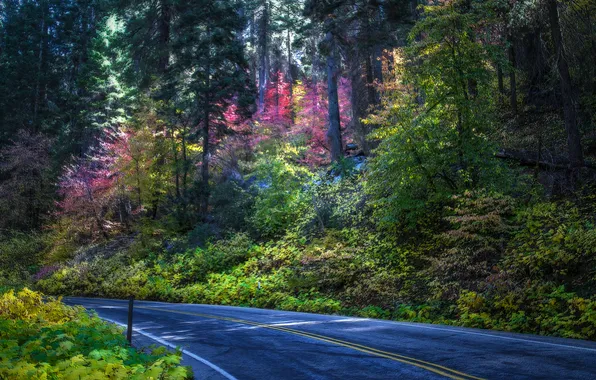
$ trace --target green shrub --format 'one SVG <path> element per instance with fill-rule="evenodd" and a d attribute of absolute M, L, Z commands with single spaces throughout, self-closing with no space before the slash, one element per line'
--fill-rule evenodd
<path fill-rule="evenodd" d="M 173 256 L 169 262 L 163 261 L 154 268 L 157 273 L 163 276 L 175 286 L 183 286 L 198 282 L 203 282 L 209 273 L 215 273 L 226 272 L 230 270 L 235 266 L 242 263 L 255 254 L 256 247 L 250 238 L 244 232 L 231 235 L 228 239 L 217 241 L 213 243 L 207 243 L 205 248 L 198 248 L 183 254 Z"/>
<path fill-rule="evenodd" d="M 445 231 L 434 236 L 434 246 L 429 253 L 430 266 L 425 274 L 430 280 L 429 285 L 433 297 L 440 299 L 457 300 L 462 290 L 469 291 L 480 291 L 485 284 L 488 277 L 496 271 L 496 267 L 503 255 L 508 241 L 514 228 L 510 222 L 515 204 L 511 198 L 498 194 L 494 194 L 465 192 L 462 196 L 453 196 L 453 206 L 448 209 L 450 215 L 444 218 L 448 226 Z"/>
<path fill-rule="evenodd" d="M 31 281 L 30 277 L 38 270 L 43 259 L 43 252 L 47 245 L 47 236 L 32 233 L 28 234 L 15 232 L 7 235 L 0 234 L 0 286 L 18 286 Z"/>
<path fill-rule="evenodd" d="M 291 296 L 287 297 L 278 305 L 277 309 L 303 312 L 320 313 L 325 313 L 330 314 L 339 312 L 341 308 L 341 304 L 339 301 L 324 297 L 311 293 L 295 297 Z"/>
<path fill-rule="evenodd" d="M 226 230 L 243 231 L 247 230 L 247 221 L 253 212 L 254 204 L 254 197 L 253 193 L 245 190 L 236 182 L 232 180 L 217 185 L 212 191 L 211 204 L 213 208 L 214 218 L 217 224 Z"/>
<path fill-rule="evenodd" d="M 95 316 L 90 316 L 83 308 L 66 306 L 56 299 L 43 303 L 41 294 L 25 289 L 16 294 L 11 291 L 0 295 L 0 377 L 38 379 L 52 378 L 57 379 L 88 378 L 139 379 L 149 378 L 172 379 L 192 379 L 192 372 L 188 368 L 180 366 L 181 354 L 166 354 L 165 349 L 156 349 L 150 354 L 138 352 L 127 344 L 120 327 L 105 323 Z"/>
<path fill-rule="evenodd" d="M 263 155 L 258 159 L 254 173 L 257 179 L 255 186 L 257 193 L 255 200 L 255 211 L 250 221 L 259 234 L 265 237 L 279 236 L 296 225 L 297 221 L 306 214 L 312 213 L 309 207 L 309 198 L 302 187 L 312 175 L 308 169 L 292 162 L 287 157 L 293 153 L 293 149 L 288 146 L 273 156 Z"/>
<path fill-rule="evenodd" d="M 586 295 L 592 295 L 596 284 L 596 231 L 594 219 L 585 217 L 575 205 L 568 203 L 539 203 L 519 213 L 519 222 L 523 227 L 514 237 L 509 244 L 507 256 L 503 261 L 502 268 L 515 278 L 521 280 L 534 280 L 565 285 L 568 289 L 580 292 Z"/>

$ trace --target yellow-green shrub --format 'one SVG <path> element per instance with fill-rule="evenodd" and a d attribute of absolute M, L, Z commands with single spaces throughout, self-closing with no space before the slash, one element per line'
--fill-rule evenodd
<path fill-rule="evenodd" d="M 138 352 L 127 344 L 120 327 L 105 323 L 95 316 L 90 316 L 83 308 L 66 306 L 58 300 L 44 302 L 41 294 L 24 289 L 16 294 L 12 291 L 0 295 L 0 378 L 55 379 L 85 378 L 102 379 L 108 378 L 115 379 L 189 379 L 193 377 L 190 370 L 179 365 L 181 358 L 179 354 L 166 354 L 165 349 L 157 349 L 150 354 Z"/>

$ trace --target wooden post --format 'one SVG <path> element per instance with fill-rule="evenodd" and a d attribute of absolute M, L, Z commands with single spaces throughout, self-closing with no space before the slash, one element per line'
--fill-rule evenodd
<path fill-rule="evenodd" d="M 130 296 L 129 301 L 128 315 L 127 334 L 127 339 L 130 345 L 131 343 L 132 345 L 132 337 L 133 317 L 133 310 L 134 296 Z"/>

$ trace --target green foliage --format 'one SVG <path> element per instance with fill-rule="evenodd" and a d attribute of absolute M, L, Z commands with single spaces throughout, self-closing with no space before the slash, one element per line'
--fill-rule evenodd
<path fill-rule="evenodd" d="M 367 198 L 363 188 L 362 176 L 354 172 L 342 172 L 338 175 L 334 175 L 330 173 L 320 173 L 314 177 L 305 190 L 306 195 L 310 200 L 311 207 L 299 218 L 299 229 L 304 233 L 315 231 L 323 231 L 327 228 L 336 229 L 363 226 L 369 223 L 370 209 L 367 205 Z"/>
<path fill-rule="evenodd" d="M 566 284 L 574 290 L 589 295 L 590 291 L 596 284 L 596 235 L 595 220 L 584 216 L 576 205 L 569 203 L 539 203 L 519 213 L 519 220 L 523 227 L 509 244 L 509 253 L 503 263 L 503 269 L 516 278 L 544 282 L 552 282 L 556 284 Z"/>
<path fill-rule="evenodd" d="M 214 187 L 211 202 L 214 212 L 214 217 L 218 225 L 225 229 L 240 231 L 247 230 L 249 216 L 253 214 L 254 200 L 254 193 L 244 190 L 236 181 L 230 180 Z"/>
<path fill-rule="evenodd" d="M 463 289 L 467 291 L 476 291 L 485 286 L 486 279 L 496 271 L 496 266 L 502 257 L 513 229 L 511 221 L 515 204 L 513 199 L 499 194 L 473 193 L 467 192 L 462 195 L 453 197 L 453 206 L 448 209 L 451 215 L 444 218 L 448 225 L 447 230 L 435 236 L 436 242 L 436 252 L 430 252 L 430 264 L 427 275 L 431 279 L 429 286 L 434 296 L 440 299 L 456 300 Z"/>
<path fill-rule="evenodd" d="M 187 368 L 180 366 L 181 354 L 165 354 L 156 349 L 152 354 L 138 352 L 127 344 L 120 327 L 103 322 L 96 316 L 90 316 L 83 308 L 66 306 L 58 300 L 43 301 L 41 294 L 25 289 L 16 294 L 12 291 L 0 295 L 0 373 L 0 377 L 39 379 L 51 378 L 58 379 L 82 378 L 147 379 L 191 379 L 193 373 Z"/>
<path fill-rule="evenodd" d="M 594 278 L 593 225 L 586 221 L 581 208 L 567 204 L 539 203 L 520 210 L 521 205 L 509 197 L 489 192 L 468 192 L 454 198 L 442 225 L 421 242 L 420 237 L 404 239 L 361 227 L 338 230 L 326 229 L 319 237 L 308 240 L 297 233 L 291 233 L 275 242 L 256 244 L 245 234 L 241 233 L 207 243 L 205 247 L 179 253 L 163 252 L 133 261 L 125 254 L 64 267 L 37 282 L 38 287 L 51 294 L 76 294 L 123 298 L 132 295 L 140 299 L 247 306 L 312 312 L 333 313 L 339 312 L 367 317 L 441 323 L 573 337 L 595 338 L 593 284 Z"/>
<path fill-rule="evenodd" d="M 380 126 L 372 136 L 381 140 L 375 158 L 371 161 L 368 189 L 372 196 L 376 213 L 384 225 L 394 227 L 404 222 L 412 227 L 438 204 L 439 206 L 452 196 L 465 190 L 486 187 L 506 188 L 505 169 L 492 157 L 494 150 L 488 137 L 494 126 L 493 90 L 490 81 L 490 50 L 475 35 L 479 14 L 479 9 L 466 9 L 462 2 L 454 1 L 424 8 L 424 17 L 415 25 L 410 34 L 410 45 L 404 50 L 398 50 L 395 59 L 398 63 L 393 74 L 395 83 L 386 89 L 383 99 L 383 107 L 364 122 Z"/>
<path fill-rule="evenodd" d="M 298 155 L 297 149 L 289 146 L 285 146 L 273 155 L 262 155 L 257 161 L 254 173 L 257 179 L 256 185 L 258 192 L 255 201 L 255 211 L 251 221 L 257 231 L 264 237 L 278 236 L 293 226 L 296 220 L 300 219 L 303 214 L 309 212 L 309 199 L 303 190 L 304 183 L 308 181 L 312 175 L 308 169 L 292 162 L 290 157 Z"/>
<path fill-rule="evenodd" d="M 0 234 L 0 286 L 11 286 L 20 285 L 31 281 L 31 277 L 38 269 L 43 259 L 43 251 L 47 248 L 48 240 L 46 235 L 31 233 L 27 234 L 17 232 L 7 235 Z"/>
<path fill-rule="evenodd" d="M 177 286 L 186 285 L 190 283 L 201 282 L 205 281 L 208 274 L 213 273 L 227 272 L 237 265 L 242 263 L 254 254 L 256 248 L 251 240 L 246 234 L 240 233 L 232 235 L 228 240 L 221 240 L 214 243 L 207 243 L 205 248 L 198 248 L 180 255 L 175 255 L 170 262 L 162 268 L 161 265 L 156 267 L 157 272 L 164 275 L 173 285 Z"/>

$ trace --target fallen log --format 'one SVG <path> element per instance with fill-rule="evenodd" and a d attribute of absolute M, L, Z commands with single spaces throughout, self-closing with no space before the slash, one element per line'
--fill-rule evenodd
<path fill-rule="evenodd" d="M 553 155 L 544 153 L 540 155 L 537 151 L 519 150 L 501 148 L 495 155 L 496 158 L 517 161 L 517 163 L 523 166 L 536 166 L 553 170 L 568 170 L 572 168 L 570 162 L 566 157 Z M 596 170 L 596 164 L 584 160 L 583 167 Z"/>

